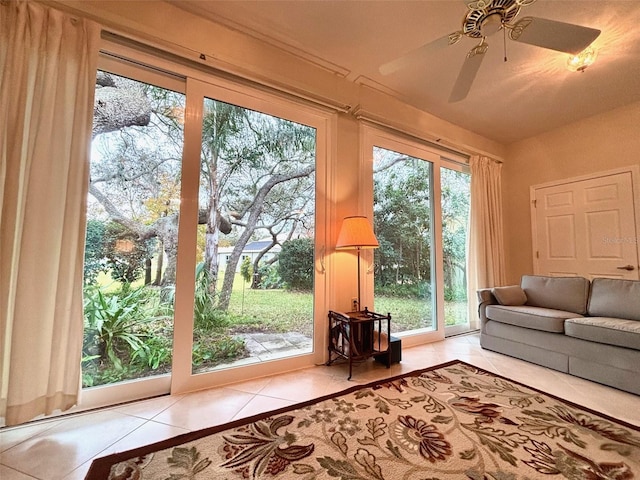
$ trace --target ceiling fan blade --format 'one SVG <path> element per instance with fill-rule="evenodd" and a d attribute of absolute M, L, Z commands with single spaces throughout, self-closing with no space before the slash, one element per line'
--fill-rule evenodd
<path fill-rule="evenodd" d="M 429 53 L 446 47 L 455 43 L 461 38 L 462 34 L 461 32 L 455 32 L 427 43 L 411 51 L 404 55 L 384 64 L 379 67 L 379 72 L 383 75 L 388 75 L 417 63 L 420 64 L 424 63 L 424 59 Z"/>
<path fill-rule="evenodd" d="M 482 42 L 481 44 L 473 48 L 467 55 L 460 71 L 449 98 L 449 103 L 452 103 L 460 101 L 466 98 L 474 81 L 481 64 L 485 56 L 488 44 Z"/>
<path fill-rule="evenodd" d="M 542 18 L 532 17 L 525 17 L 515 23 L 509 34 L 510 38 L 516 41 L 549 49 L 572 54 L 578 54 L 591 44 L 599 35 L 601 31 L 597 29 Z"/>

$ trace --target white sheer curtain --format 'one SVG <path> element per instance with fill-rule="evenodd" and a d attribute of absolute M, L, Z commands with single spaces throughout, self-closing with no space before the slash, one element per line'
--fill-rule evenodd
<path fill-rule="evenodd" d="M 18 424 L 44 414 L 67 409 L 75 404 L 80 390 L 80 363 L 83 331 L 82 288 L 84 235 L 88 168 L 98 47 L 100 30 L 98 25 L 28 1 L 0 2 L 0 248 L 0 415 L 7 425 Z"/>
<path fill-rule="evenodd" d="M 505 272 L 502 203 L 501 172 L 502 164 L 488 157 L 480 156 L 474 156 L 470 158 L 471 180 L 470 235 L 469 241 L 468 270 L 468 295 L 471 321 L 477 325 L 478 319 L 476 289 L 504 285 L 506 278 Z"/>

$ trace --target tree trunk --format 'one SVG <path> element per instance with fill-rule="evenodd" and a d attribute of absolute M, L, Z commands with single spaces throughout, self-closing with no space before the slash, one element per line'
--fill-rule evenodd
<path fill-rule="evenodd" d="M 260 262 L 266 253 L 277 244 L 277 235 L 272 232 L 272 239 L 269 246 L 265 247 L 263 250 L 259 252 L 255 259 L 253 263 L 253 274 L 252 278 L 251 289 L 256 289 L 260 288 L 261 280 L 260 276 L 259 271 Z"/>
<path fill-rule="evenodd" d="M 166 266 L 161 284 L 164 285 L 175 285 L 176 279 L 176 266 L 177 258 L 178 236 L 178 221 L 179 217 L 177 213 L 165 217 L 161 217 L 155 224 L 155 234 L 161 239 L 166 257 Z"/>
<path fill-rule="evenodd" d="M 206 269 L 209 274 L 209 290 L 212 295 L 216 293 L 219 269 L 218 255 L 219 233 L 219 217 L 218 213 L 220 192 L 218 191 L 217 174 L 217 170 L 215 167 L 215 162 L 211 162 L 210 166 L 209 185 L 210 194 L 206 220 L 205 251 L 204 260 Z"/>
<path fill-rule="evenodd" d="M 157 286 L 162 284 L 162 274 L 164 258 L 164 243 L 159 238 L 158 242 L 158 246 L 157 263 L 156 267 L 155 278 L 153 284 Z"/>
<path fill-rule="evenodd" d="M 152 259 L 148 258 L 145 261 L 145 280 L 144 284 L 147 285 L 151 284 L 151 276 L 152 278 L 151 271 L 151 260 Z"/>
<path fill-rule="evenodd" d="M 215 293 L 217 285 L 219 269 L 218 254 L 219 232 L 217 229 L 209 232 L 209 225 L 207 225 L 207 231 L 205 235 L 205 267 L 209 275 L 210 282 L 209 289 L 211 294 Z"/>
<path fill-rule="evenodd" d="M 309 166 L 300 171 L 285 175 L 275 175 L 262 185 L 256 194 L 248 210 L 249 216 L 245 228 L 233 250 L 227 265 L 222 286 L 219 297 L 218 304 L 218 308 L 224 311 L 228 310 L 231 296 L 236 269 L 243 250 L 254 232 L 259 218 L 262 211 L 266 196 L 276 185 L 293 179 L 307 176 L 314 172 L 315 166 Z"/>
<path fill-rule="evenodd" d="M 228 310 L 235 277 L 236 270 L 243 251 L 255 229 L 254 227 L 247 226 L 241 236 L 234 248 L 227 262 L 222 286 L 218 300 L 218 308 L 224 311 Z"/>

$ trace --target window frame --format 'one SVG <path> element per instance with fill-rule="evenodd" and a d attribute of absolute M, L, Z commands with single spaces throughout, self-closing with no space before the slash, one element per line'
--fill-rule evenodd
<path fill-rule="evenodd" d="M 468 323 L 461 325 L 445 326 L 445 337 L 453 336 L 472 332 L 478 328 L 477 322 L 472 318 L 471 314 L 470 305 L 472 301 L 467 282 L 467 301 Z M 471 169 L 467 162 L 463 162 L 449 158 L 446 156 L 442 156 L 440 168 L 445 168 L 467 174 L 471 177 Z M 469 264 L 468 259 L 469 251 L 467 251 L 467 264 L 466 268 L 467 280 L 469 276 Z M 470 221 L 468 227 L 470 229 Z M 469 212 L 470 217 L 471 212 Z"/>
<path fill-rule="evenodd" d="M 403 340 L 403 347 L 408 347 L 443 340 L 445 336 L 444 301 L 444 269 L 442 243 L 441 179 L 440 167 L 450 168 L 457 164 L 463 169 L 467 159 L 463 155 L 458 156 L 430 145 L 416 138 L 363 122 L 360 129 L 361 147 L 360 168 L 364 178 L 368 179 L 360 197 L 360 208 L 373 219 L 373 146 L 395 151 L 432 163 L 431 188 L 433 215 L 433 267 L 435 288 L 434 311 L 436 315 L 436 328 L 432 331 L 424 331 L 410 332 L 398 335 Z M 373 280 L 372 275 L 366 275 L 363 284 L 363 290 L 367 292 L 373 292 Z"/>
<path fill-rule="evenodd" d="M 336 166 L 333 151 L 337 114 L 334 110 L 311 103 L 238 78 L 227 78 L 210 68 L 161 55 L 152 47 L 103 38 L 97 68 L 187 94 L 185 114 L 185 143 L 183 147 L 183 175 L 199 176 L 200 142 L 188 144 L 187 135 L 193 135 L 194 130 L 200 131 L 201 126 L 193 116 L 199 113 L 190 100 L 190 88 L 216 94 L 213 98 L 313 127 L 316 131 L 315 207 L 314 310 L 313 317 L 314 328 L 313 349 L 312 353 L 253 365 L 245 369 L 232 368 L 197 374 L 191 374 L 191 349 L 193 338 L 193 301 L 197 212 L 197 188 L 182 183 L 176 285 L 176 300 L 174 318 L 174 358 L 171 373 L 103 386 L 84 389 L 80 409 L 92 408 L 170 393 L 178 393 L 211 387 L 310 366 L 323 362 L 326 348 L 325 331 L 327 327 L 326 312 L 328 308 L 328 278 L 324 255 L 327 250 L 333 211 L 331 204 Z"/>

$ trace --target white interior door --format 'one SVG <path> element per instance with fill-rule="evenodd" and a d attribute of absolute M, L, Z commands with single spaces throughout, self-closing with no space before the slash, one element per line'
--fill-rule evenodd
<path fill-rule="evenodd" d="M 582 276 L 587 278 L 602 277 L 632 279 L 639 279 L 638 228 L 637 200 L 634 196 L 634 175 L 638 170 L 630 169 L 592 178 L 572 180 L 553 185 L 532 187 L 532 213 L 534 260 L 534 270 L 537 274 L 557 276 Z"/>

